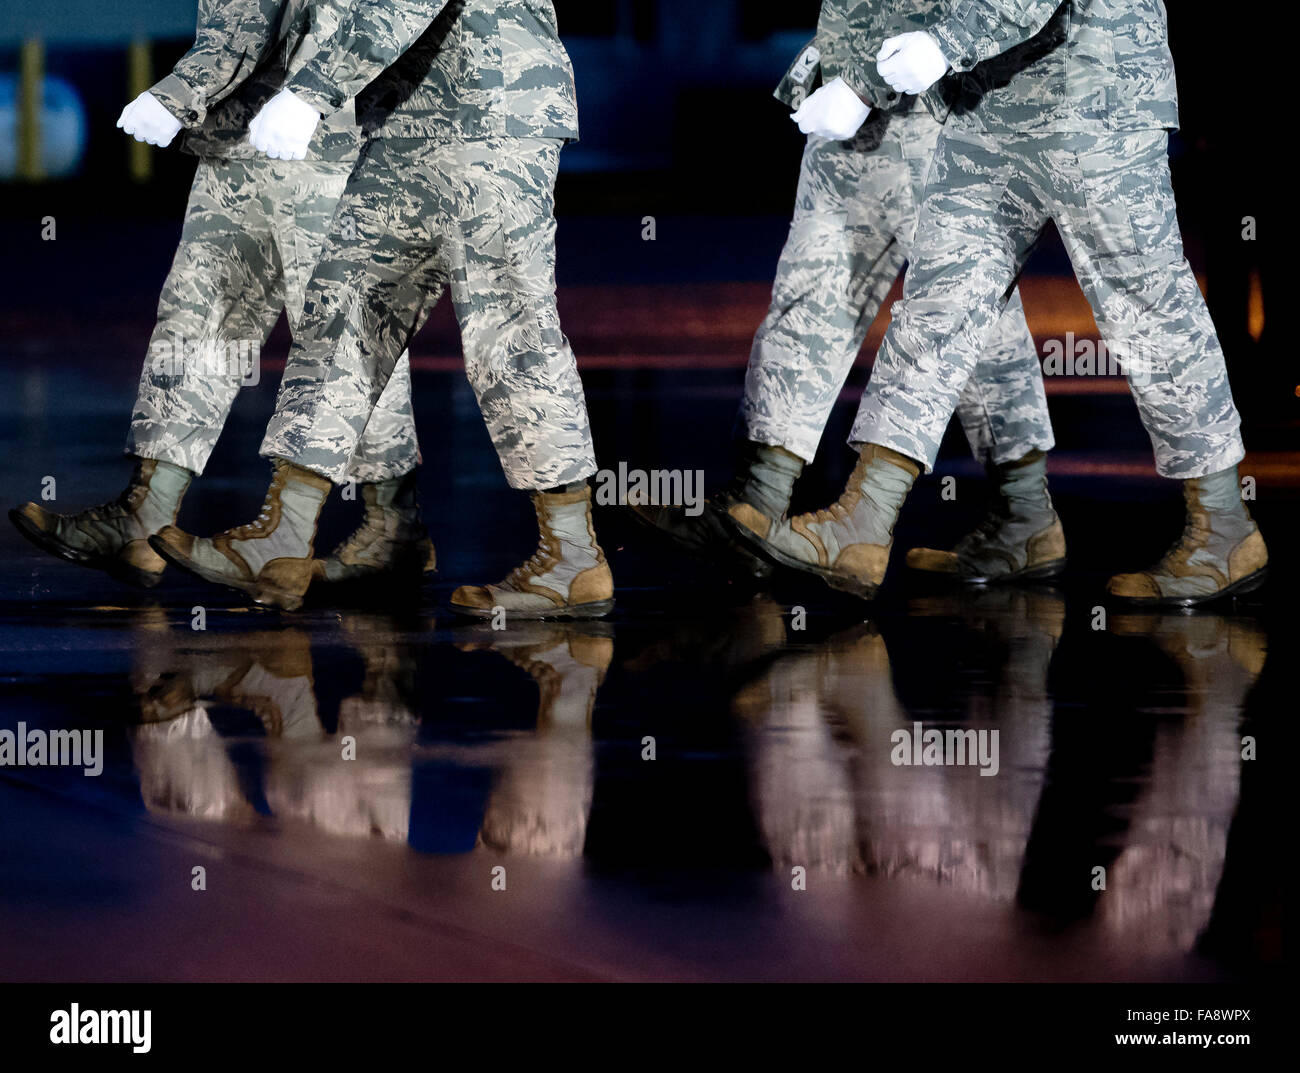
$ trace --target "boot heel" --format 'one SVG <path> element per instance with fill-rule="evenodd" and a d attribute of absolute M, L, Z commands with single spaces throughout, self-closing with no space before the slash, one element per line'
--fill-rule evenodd
<path fill-rule="evenodd" d="M 304 601 L 303 595 L 289 592 L 264 585 L 258 585 L 252 589 L 250 594 L 255 602 L 261 605 L 292 612 L 300 609 Z"/>
<path fill-rule="evenodd" d="M 565 617 L 577 619 L 594 619 L 601 618 L 609 614 L 614 608 L 615 602 L 613 598 L 605 600 L 578 605 L 569 608 L 556 617 Z"/>
<path fill-rule="evenodd" d="M 1226 589 L 1224 595 L 1239 595 L 1257 591 L 1268 579 L 1268 568 L 1264 567 L 1241 579 Z"/>
<path fill-rule="evenodd" d="M 1058 577 L 1066 570 L 1067 560 L 1062 558 L 1030 568 L 1013 575 L 1009 580 L 1024 581 L 1044 580 Z"/>
<path fill-rule="evenodd" d="M 871 601 L 875 599 L 879 589 L 879 584 L 863 581 L 845 576 L 828 573 L 823 573 L 823 579 L 830 588 L 851 594 L 865 601 Z"/>

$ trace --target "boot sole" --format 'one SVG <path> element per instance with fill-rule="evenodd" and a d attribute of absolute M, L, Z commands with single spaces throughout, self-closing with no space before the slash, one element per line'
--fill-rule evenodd
<path fill-rule="evenodd" d="M 215 574 L 180 555 L 155 536 L 149 539 L 150 546 L 169 563 L 209 583 L 241 592 L 251 597 L 258 604 L 288 611 L 296 611 L 301 607 L 305 594 L 295 594 L 266 585 L 255 580 L 243 581 Z"/>
<path fill-rule="evenodd" d="M 908 567 L 912 572 L 928 577 L 949 579 L 953 582 L 976 586 L 986 586 L 1052 579 L 1059 576 L 1066 570 L 1067 560 L 1063 558 L 1001 575 L 974 575 L 927 570 L 919 567 Z"/>
<path fill-rule="evenodd" d="M 725 521 L 733 530 L 739 539 L 745 542 L 757 553 L 778 565 L 802 574 L 811 574 L 818 577 L 830 588 L 851 594 L 865 601 L 873 601 L 878 592 L 880 584 L 860 580 L 847 575 L 839 574 L 829 569 L 813 565 L 794 558 L 769 545 L 759 537 L 728 516 Z"/>
<path fill-rule="evenodd" d="M 15 508 L 8 512 L 9 518 L 19 532 L 31 543 L 44 552 L 69 563 L 104 572 L 118 580 L 137 588 L 148 589 L 158 585 L 162 577 L 162 571 L 155 574 L 121 562 L 114 557 L 79 550 L 62 544 L 37 527 L 24 515 Z"/>
<path fill-rule="evenodd" d="M 568 607 L 543 610 L 506 610 L 506 617 L 521 620 L 531 621 L 561 619 L 598 619 L 610 614 L 616 602 L 612 599 Z M 494 617 L 494 609 L 472 608 L 452 603 L 448 605 L 453 612 L 472 618 L 487 619 Z"/>
<path fill-rule="evenodd" d="M 762 582 L 771 578 L 773 572 L 772 565 L 733 539 L 722 552 L 705 544 L 695 544 L 682 539 L 663 529 L 634 509 L 628 508 L 629 512 L 643 528 L 655 534 L 659 540 L 679 552 L 706 564 L 715 565 L 749 579 Z"/>
<path fill-rule="evenodd" d="M 1110 594 L 1112 599 L 1134 606 L 1146 606 L 1189 607 L 1200 606 L 1232 596 L 1245 594 L 1256 590 L 1264 584 L 1268 575 L 1268 568 L 1264 567 L 1244 577 L 1216 593 L 1202 596 L 1174 597 L 1127 597 Z"/>

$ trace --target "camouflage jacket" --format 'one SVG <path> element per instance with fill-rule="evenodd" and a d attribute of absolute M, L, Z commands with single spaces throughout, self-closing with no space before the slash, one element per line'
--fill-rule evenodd
<path fill-rule="evenodd" d="M 776 95 L 793 104 L 814 87 L 818 76 L 826 80 L 839 76 L 879 110 L 907 105 L 877 75 L 875 58 L 885 37 L 915 29 L 927 29 L 938 41 L 954 70 L 922 99 L 937 119 L 953 111 L 962 125 L 989 130 L 1129 130 L 1178 126 L 1177 95 L 1163 0 L 840 0 L 824 0 L 816 38 L 791 68 Z"/>
<path fill-rule="evenodd" d="M 879 75 L 876 68 L 876 57 L 884 40 L 897 34 L 929 28 L 937 23 L 950 5 L 948 0 L 913 0 L 909 4 L 896 0 L 823 0 L 814 46 L 819 52 L 823 77 L 827 82 L 839 76 L 874 108 L 883 110 L 913 103 L 890 88 Z"/>
<path fill-rule="evenodd" d="M 335 32 L 349 0 L 199 0 L 196 42 L 167 75 L 150 90 L 181 122 L 186 131 L 182 145 L 186 151 L 205 157 L 251 158 L 259 155 L 247 141 L 247 125 L 261 107 Z M 310 160 L 353 162 L 359 152 L 360 134 L 353 108 L 342 109 L 319 126 L 310 145 Z"/>
<path fill-rule="evenodd" d="M 552 0 L 354 0 L 334 39 L 289 80 L 288 87 L 327 116 L 365 88 L 357 110 L 365 131 L 383 136 L 441 139 L 504 136 L 574 139 L 578 136 L 576 97 L 571 63 L 559 36 Z"/>
<path fill-rule="evenodd" d="M 950 75 L 920 98 L 895 92 L 877 74 L 876 57 L 886 37 L 934 26 L 948 9 L 950 0 L 914 0 L 906 4 L 895 0 L 823 0 L 816 37 L 800 53 L 775 91 L 775 96 L 794 109 L 819 85 L 840 77 L 873 107 L 876 113 L 902 114 L 911 111 L 919 98 L 935 118 L 943 122 L 958 94 L 955 84 L 962 76 Z"/>
<path fill-rule="evenodd" d="M 951 0 L 948 14 L 930 29 L 955 70 L 964 72 L 963 97 L 954 108 L 963 123 L 980 129 L 1022 131 L 1057 130 L 1085 131 L 1177 128 L 1178 106 L 1173 60 L 1168 45 L 1166 9 L 1160 0 Z"/>

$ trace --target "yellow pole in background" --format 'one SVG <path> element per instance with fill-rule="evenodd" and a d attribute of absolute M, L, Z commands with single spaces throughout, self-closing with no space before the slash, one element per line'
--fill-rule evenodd
<path fill-rule="evenodd" d="M 136 39 L 128 46 L 128 100 L 133 100 L 140 94 L 148 90 L 153 83 L 150 46 L 147 41 Z M 131 178 L 137 182 L 147 182 L 152 174 L 152 158 L 150 145 L 129 138 L 128 159 Z"/>
<path fill-rule="evenodd" d="M 35 182 L 43 179 L 41 122 L 43 106 L 44 56 L 43 41 L 33 38 L 23 42 L 20 51 L 20 69 L 17 118 L 18 130 L 17 176 L 22 180 Z"/>
<path fill-rule="evenodd" d="M 1251 272 L 1249 292 L 1248 330 L 1252 339 L 1257 343 L 1261 339 L 1265 325 L 1265 310 L 1262 284 L 1258 269 Z"/>

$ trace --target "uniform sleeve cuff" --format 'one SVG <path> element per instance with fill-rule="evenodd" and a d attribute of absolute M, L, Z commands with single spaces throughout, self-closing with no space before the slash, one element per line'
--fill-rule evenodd
<path fill-rule="evenodd" d="M 327 116 L 339 110 L 346 102 L 346 96 L 338 85 L 308 66 L 299 71 L 284 87 L 317 110 L 323 116 Z"/>
<path fill-rule="evenodd" d="M 202 124 L 206 115 L 206 103 L 204 94 L 174 73 L 168 75 L 150 88 L 149 92 L 187 129 L 193 129 Z"/>
<path fill-rule="evenodd" d="M 865 66 L 850 66 L 839 70 L 839 75 L 850 88 L 873 109 L 882 110 L 890 108 L 900 100 L 902 95 L 893 89 L 879 77 L 873 62 Z"/>
<path fill-rule="evenodd" d="M 969 71 L 980 62 L 977 49 L 978 41 L 960 20 L 952 17 L 928 28 L 927 32 L 934 37 L 953 71 Z"/>

